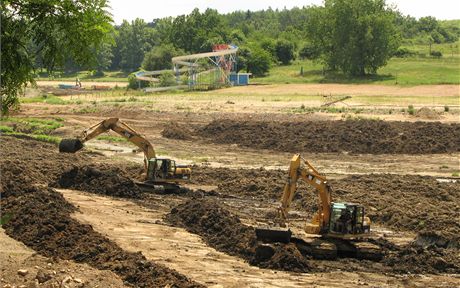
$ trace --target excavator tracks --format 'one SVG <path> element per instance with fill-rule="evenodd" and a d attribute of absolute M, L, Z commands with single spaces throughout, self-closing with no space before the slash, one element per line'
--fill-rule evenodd
<path fill-rule="evenodd" d="M 352 240 L 347 240 L 335 238 L 310 238 L 304 239 L 292 237 L 290 242 L 295 244 L 299 250 L 304 256 L 322 260 L 333 260 L 339 258 L 352 258 L 378 261 L 383 258 L 383 251 L 380 246 L 366 241 Z"/>

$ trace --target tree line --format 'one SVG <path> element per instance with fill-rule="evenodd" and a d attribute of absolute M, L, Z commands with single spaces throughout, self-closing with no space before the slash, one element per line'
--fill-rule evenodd
<path fill-rule="evenodd" d="M 171 58 L 177 55 L 210 51 L 213 44 L 232 43 L 240 48 L 238 55 L 238 71 L 248 71 L 259 77 L 265 75 L 272 65 L 287 65 L 297 57 L 316 60 L 323 63 L 325 70 L 338 71 L 354 76 L 376 73 L 392 56 L 397 54 L 400 43 L 441 43 L 457 41 L 460 34 L 459 27 L 446 25 L 432 17 L 415 18 L 404 15 L 386 4 L 384 0 L 325 0 L 324 5 L 278 10 L 269 9 L 260 11 L 239 11 L 223 14 L 211 9 L 200 12 L 197 8 L 187 15 L 157 19 L 147 22 L 141 19 L 114 25 L 109 11 L 107 0 L 5 0 L 1 2 L 2 11 L 1 24 L 1 80 L 2 109 L 4 113 L 18 104 L 17 96 L 26 83 L 33 83 L 34 77 L 39 70 L 72 72 L 91 69 L 95 75 L 102 76 L 106 70 L 120 70 L 131 72 L 141 69 L 156 70 L 171 68 Z"/>
<path fill-rule="evenodd" d="M 130 22 L 125 21 L 120 25 L 114 26 L 113 33 L 114 43 L 105 46 L 98 54 L 98 65 L 95 70 L 100 74 L 104 70 L 120 70 L 131 72 L 142 68 L 146 70 L 157 70 L 170 68 L 172 56 L 211 51 L 213 44 L 224 43 L 232 43 L 240 47 L 238 66 L 239 70 L 247 71 L 259 76 L 265 75 L 272 65 L 287 65 L 296 58 L 317 59 L 323 61 L 329 70 L 338 70 L 355 75 L 373 73 L 395 54 L 401 43 L 425 44 L 432 43 L 447 43 L 457 41 L 460 34 L 460 29 L 455 26 L 444 27 L 441 22 L 432 17 L 423 17 L 418 20 L 387 7 L 384 1 L 374 0 L 351 1 L 347 0 L 330 0 L 320 7 L 314 6 L 279 10 L 270 9 L 259 11 L 238 11 L 220 15 L 216 10 L 208 9 L 202 12 L 197 9 L 186 15 L 156 19 L 149 23 L 139 18 Z M 63 69 L 67 71 L 78 71 L 86 68 L 77 65 L 72 61 L 68 61 Z M 377 59 L 367 63 L 358 63 L 353 67 L 353 63 L 365 61 L 365 52 L 369 52 L 368 58 Z M 339 52 L 335 50 L 339 47 L 343 49 Z"/>

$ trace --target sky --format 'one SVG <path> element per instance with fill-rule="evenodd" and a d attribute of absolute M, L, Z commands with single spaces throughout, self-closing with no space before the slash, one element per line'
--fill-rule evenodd
<path fill-rule="evenodd" d="M 167 0 L 163 1 L 145 0 L 109 0 L 113 17 L 116 24 L 121 24 L 124 19 L 130 21 L 136 18 L 141 18 L 149 22 L 156 18 L 161 18 L 169 16 L 176 16 L 190 13 L 195 8 L 199 8 L 201 12 L 208 8 L 216 9 L 221 13 L 226 13 L 238 10 L 249 10 L 254 11 L 266 9 L 270 7 L 273 9 L 282 9 L 285 7 L 289 9 L 296 6 L 299 7 L 311 5 L 320 5 L 324 2 L 321 0 Z M 441 20 L 456 19 L 460 19 L 460 0 L 386 0 L 387 4 L 395 4 L 400 12 L 406 15 L 410 15 L 417 18 L 428 16 L 433 16 Z"/>

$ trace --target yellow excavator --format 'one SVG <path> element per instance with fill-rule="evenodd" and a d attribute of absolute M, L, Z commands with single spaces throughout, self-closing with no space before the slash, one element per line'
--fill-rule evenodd
<path fill-rule="evenodd" d="M 257 238 L 263 242 L 280 242 L 287 243 L 292 242 L 296 244 L 300 251 L 319 259 L 333 259 L 339 256 L 378 260 L 383 256 L 379 246 L 369 242 L 371 220 L 365 214 L 365 210 L 363 206 L 353 203 L 344 203 L 332 202 L 332 191 L 325 176 L 322 175 L 306 160 L 296 153 L 291 160 L 288 175 L 288 180 L 284 187 L 280 205 L 277 210 L 277 227 L 260 227 L 256 229 Z M 287 223 L 289 209 L 297 190 L 297 182 L 300 179 L 317 189 L 319 195 L 318 210 L 311 222 L 306 224 L 302 235 L 292 236 L 292 232 Z"/>
<path fill-rule="evenodd" d="M 165 191 L 172 192 L 180 188 L 179 184 L 189 181 L 191 176 L 191 168 L 185 165 L 176 164 L 174 160 L 167 158 L 157 157 L 152 144 L 139 133 L 125 123 L 116 118 L 108 118 L 94 125 L 83 131 L 81 135 L 77 138 L 60 140 L 59 148 L 59 152 L 74 153 L 82 149 L 84 143 L 107 131 L 111 130 L 117 133 L 135 145 L 144 152 L 144 157 L 145 181 L 135 183 L 144 188 L 159 188 L 156 186 L 161 186 Z"/>

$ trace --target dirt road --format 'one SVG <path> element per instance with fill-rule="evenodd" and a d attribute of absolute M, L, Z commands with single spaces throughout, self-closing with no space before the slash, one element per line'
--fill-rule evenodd
<path fill-rule="evenodd" d="M 109 82 L 89 81 L 81 81 L 82 87 L 85 88 L 89 88 L 94 85 L 98 86 L 121 87 L 126 87 L 128 83 L 129 82 Z M 37 81 L 37 85 L 40 87 L 41 86 L 56 86 L 59 84 L 75 85 L 75 81 L 58 80 L 55 80 L 51 81 Z"/>
<path fill-rule="evenodd" d="M 460 87 L 457 85 L 429 85 L 407 86 L 386 85 L 364 84 L 274 84 L 272 85 L 265 85 L 243 86 L 235 87 L 213 91 L 213 93 L 222 94 L 230 94 L 253 95 L 262 94 L 266 95 L 293 94 L 321 95 L 325 95 L 376 96 L 434 96 L 438 97 L 447 96 L 460 96 Z"/>
<path fill-rule="evenodd" d="M 446 276 L 389 276 L 372 273 L 354 273 L 337 271 L 329 273 L 291 273 L 257 268 L 246 263 L 240 259 L 217 251 L 207 246 L 197 235 L 191 234 L 183 229 L 165 225 L 162 220 L 163 216 L 169 211 L 168 206 L 159 202 L 155 209 L 148 209 L 126 201 L 97 196 L 73 190 L 61 190 L 60 191 L 68 201 L 79 207 L 81 213 L 75 213 L 74 217 L 84 223 L 91 224 L 96 231 L 106 235 L 127 251 L 140 251 L 149 259 L 167 266 L 181 273 L 186 274 L 196 281 L 204 284 L 209 287 L 306 287 L 310 286 L 321 287 L 356 287 L 368 284 L 374 287 L 432 286 L 441 287 L 452 287 L 460 280 Z"/>

